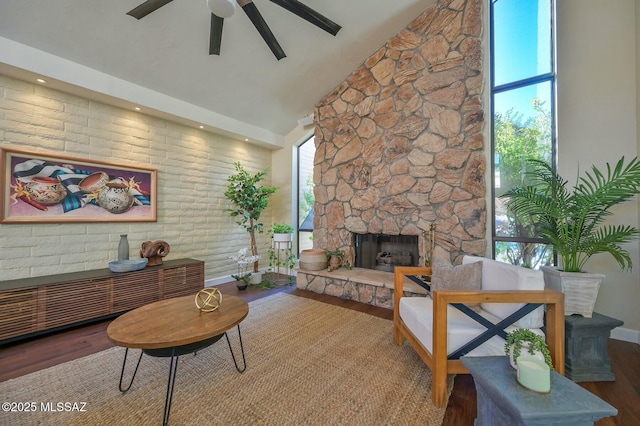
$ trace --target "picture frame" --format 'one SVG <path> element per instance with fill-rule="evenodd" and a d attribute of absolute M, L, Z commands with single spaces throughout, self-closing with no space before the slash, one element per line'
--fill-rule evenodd
<path fill-rule="evenodd" d="M 84 159 L 50 153 L 26 151 L 5 147 L 0 149 L 0 191 L 0 224 L 42 223 L 109 222 L 157 222 L 157 169 L 146 167 Z"/>

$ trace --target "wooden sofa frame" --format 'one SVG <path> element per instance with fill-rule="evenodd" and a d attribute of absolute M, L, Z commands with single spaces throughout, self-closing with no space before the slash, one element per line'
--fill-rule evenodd
<path fill-rule="evenodd" d="M 447 305 L 455 303 L 467 304 L 472 303 L 538 303 L 546 305 L 545 318 L 545 333 L 555 370 L 560 374 L 564 375 L 565 362 L 564 357 L 564 327 L 564 294 L 549 289 L 534 291 L 433 291 L 433 331 L 432 353 L 423 345 L 407 327 L 400 317 L 399 310 L 400 299 L 403 295 L 403 284 L 405 276 L 421 275 L 431 275 L 431 267 L 395 267 L 394 272 L 395 277 L 394 300 L 394 343 L 401 346 L 405 338 L 429 368 L 432 374 L 432 402 L 438 407 L 442 408 L 445 404 L 447 393 L 447 374 L 470 374 L 460 360 L 449 360 L 447 352 Z"/>

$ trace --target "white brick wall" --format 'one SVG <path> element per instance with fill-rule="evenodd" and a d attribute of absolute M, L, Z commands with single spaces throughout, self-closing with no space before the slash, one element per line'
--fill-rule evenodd
<path fill-rule="evenodd" d="M 190 257 L 206 261 L 206 280 L 221 277 L 236 272 L 228 256 L 249 245 L 249 235 L 223 211 L 229 206 L 224 194 L 227 176 L 234 172 L 234 162 L 239 161 L 250 171 L 264 170 L 272 162 L 270 150 L 139 113 L 118 108 L 0 75 L 0 146 L 41 152 L 56 153 L 79 158 L 125 163 L 158 169 L 158 222 L 135 223 L 0 224 L 0 280 L 4 280 L 102 268 L 117 257 L 119 234 L 128 234 L 132 257 L 137 257 L 142 242 L 149 240 L 166 240 L 172 248 L 166 260 Z M 269 241 L 263 233 L 258 239 L 262 255 L 261 268 L 268 265 L 267 249 Z M 263 217 L 266 229 L 271 215 L 268 210 Z"/>

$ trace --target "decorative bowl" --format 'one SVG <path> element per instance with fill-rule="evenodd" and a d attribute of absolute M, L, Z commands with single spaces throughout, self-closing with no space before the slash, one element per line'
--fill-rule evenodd
<path fill-rule="evenodd" d="M 146 265 L 149 259 L 143 258 L 144 259 L 124 260 L 118 260 L 109 262 L 109 269 L 113 272 L 127 272 L 139 270 L 143 269 Z"/>

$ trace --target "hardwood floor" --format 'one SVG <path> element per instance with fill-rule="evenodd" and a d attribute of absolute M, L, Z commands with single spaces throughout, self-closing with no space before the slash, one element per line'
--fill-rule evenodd
<path fill-rule="evenodd" d="M 106 337 L 106 329 L 110 321 L 104 321 L 68 330 L 23 341 L 0 346 L 0 382 L 104 350 L 113 346 Z M 596 425 L 601 426 L 623 426 L 640 424 L 640 345 L 610 339 L 609 348 L 613 371 L 616 377 L 616 382 L 603 382 L 581 383 L 584 388 L 597 395 L 618 409 L 618 416 L 600 420 Z M 218 286 L 222 293 L 236 295 L 251 301 L 279 292 L 283 292 L 366 313 L 387 319 L 392 319 L 392 311 L 352 301 L 306 291 L 291 287 L 282 287 L 270 290 L 259 289 L 251 287 L 244 291 L 238 291 L 233 282 Z M 443 424 L 459 426 L 473 425 L 476 414 L 476 395 L 473 380 L 470 375 L 456 375 L 453 392 L 450 398 Z"/>

